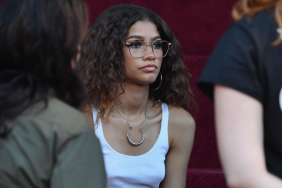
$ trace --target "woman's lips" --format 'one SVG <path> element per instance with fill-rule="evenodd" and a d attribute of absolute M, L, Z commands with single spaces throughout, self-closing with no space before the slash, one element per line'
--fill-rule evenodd
<path fill-rule="evenodd" d="M 140 69 L 147 72 L 151 72 L 156 70 L 158 68 L 154 65 L 147 65 L 143 67 Z"/>

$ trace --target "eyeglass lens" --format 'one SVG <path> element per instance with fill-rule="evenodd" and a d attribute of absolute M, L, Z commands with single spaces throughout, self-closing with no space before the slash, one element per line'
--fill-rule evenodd
<path fill-rule="evenodd" d="M 137 41 L 131 41 L 129 45 L 128 45 L 130 53 L 133 57 L 142 57 L 146 52 L 147 47 L 147 43 L 143 41 L 139 41 L 135 40 Z M 166 56 L 167 53 L 169 48 L 168 46 L 168 42 L 166 41 L 156 41 L 151 45 L 154 54 L 156 58 L 161 58 L 165 56 Z"/>

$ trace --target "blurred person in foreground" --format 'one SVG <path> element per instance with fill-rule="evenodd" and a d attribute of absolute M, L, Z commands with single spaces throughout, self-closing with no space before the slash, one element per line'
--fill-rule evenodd
<path fill-rule="evenodd" d="M 282 188 L 282 46 L 281 39 L 282 17 L 282 0 L 241 0 L 233 7 L 233 16 L 236 21 L 226 32 L 217 45 L 213 53 L 200 78 L 198 85 L 202 91 L 215 101 L 216 127 L 219 150 L 221 159 L 226 175 L 228 186 L 234 188 Z"/>
<path fill-rule="evenodd" d="M 48 187 L 55 188 L 82 188 L 105 187 L 105 170 L 99 140 L 95 137 L 91 124 L 85 116 L 78 110 L 82 105 L 85 95 L 82 84 L 76 73 L 75 62 L 79 60 L 79 53 L 80 45 L 87 31 L 88 19 L 86 7 L 83 0 L 70 0 L 66 1 L 56 0 L 5 0 L 0 7 L 0 142 L 0 188 L 44 188 Z"/>

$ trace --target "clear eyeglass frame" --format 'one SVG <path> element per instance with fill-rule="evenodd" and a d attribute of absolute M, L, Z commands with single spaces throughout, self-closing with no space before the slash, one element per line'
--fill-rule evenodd
<path fill-rule="evenodd" d="M 147 46 L 151 46 L 152 50 L 154 54 L 155 58 L 161 58 L 165 57 L 168 53 L 169 49 L 171 45 L 171 42 L 163 40 L 156 40 L 149 44 L 148 45 L 147 41 L 143 40 L 132 40 L 134 41 L 125 42 L 124 45 L 126 45 L 128 47 L 130 55 L 134 58 L 139 58 L 143 57 L 146 53 L 147 49 Z M 143 55 L 139 56 L 135 57 L 137 56 L 133 56 L 130 50 L 130 44 L 134 42 L 136 42 L 137 41 L 142 41 L 146 44 L 144 49 L 142 50 L 144 51 Z M 166 53 L 161 57 L 157 57 L 154 51 L 153 44 L 157 42 L 166 42 L 168 44 Z"/>

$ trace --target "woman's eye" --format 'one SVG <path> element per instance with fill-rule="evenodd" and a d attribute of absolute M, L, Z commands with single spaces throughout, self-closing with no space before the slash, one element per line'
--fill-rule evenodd
<path fill-rule="evenodd" d="M 129 46 L 132 48 L 140 48 L 142 46 L 140 42 L 132 42 L 132 44 L 131 42 Z"/>
<path fill-rule="evenodd" d="M 154 44 L 153 42 L 153 47 L 154 49 L 158 49 L 162 48 L 162 43 L 160 42 L 155 42 Z"/>

